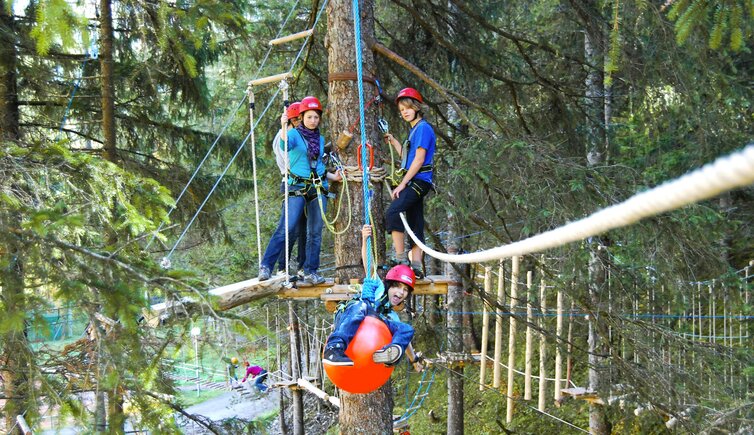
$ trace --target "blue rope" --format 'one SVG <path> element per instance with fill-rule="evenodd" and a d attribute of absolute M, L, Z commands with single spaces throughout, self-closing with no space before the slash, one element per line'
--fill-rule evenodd
<path fill-rule="evenodd" d="M 75 83 L 61 121 L 58 133 L 56 140 L 59 140 L 62 134 L 64 125 L 66 124 L 68 114 L 71 108 L 76 94 L 84 75 L 85 68 L 89 60 L 96 59 L 98 58 L 98 50 L 93 39 L 92 41 L 90 49 L 85 53 L 86 57 L 81 66 L 81 72 Z"/>
<path fill-rule="evenodd" d="M 359 111 L 361 142 L 361 157 L 363 173 L 362 186 L 364 201 L 364 221 L 365 225 L 370 225 L 370 204 L 369 179 L 369 165 L 365 124 L 365 101 L 363 85 L 363 65 L 361 39 L 359 0 L 352 1 L 356 58 L 357 76 L 357 82 L 359 97 Z M 374 277 L 372 266 L 372 236 L 366 239 L 366 252 L 365 267 L 368 278 Z"/>

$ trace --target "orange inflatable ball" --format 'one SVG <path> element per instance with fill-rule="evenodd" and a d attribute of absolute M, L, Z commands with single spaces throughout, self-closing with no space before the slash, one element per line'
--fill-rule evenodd
<path fill-rule="evenodd" d="M 339 388 L 350 393 L 369 393 L 379 388 L 389 379 L 393 371 L 393 367 L 388 367 L 383 364 L 374 363 L 372 359 L 373 353 L 391 342 L 392 336 L 386 324 L 375 317 L 367 316 L 359 327 L 354 337 L 346 350 L 345 354 L 354 361 L 354 366 L 337 366 L 323 365 L 330 380 Z"/>

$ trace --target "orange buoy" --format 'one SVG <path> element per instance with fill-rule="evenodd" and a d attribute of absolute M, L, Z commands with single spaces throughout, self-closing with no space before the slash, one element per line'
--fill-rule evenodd
<path fill-rule="evenodd" d="M 373 316 L 367 316 L 362 322 L 353 338 L 344 353 L 355 362 L 353 366 L 337 366 L 323 365 L 329 378 L 338 388 L 351 393 L 369 393 L 379 388 L 389 379 L 393 371 L 393 367 L 388 367 L 383 364 L 374 363 L 372 359 L 373 353 L 391 342 L 392 336 L 386 324 Z"/>

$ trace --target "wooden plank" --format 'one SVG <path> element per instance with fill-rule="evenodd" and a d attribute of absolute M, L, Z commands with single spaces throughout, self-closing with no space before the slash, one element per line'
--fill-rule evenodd
<path fill-rule="evenodd" d="M 329 402 L 340 409 L 340 402 L 339 398 L 331 396 L 322 390 L 321 390 L 309 381 L 305 379 L 298 379 L 297 385 L 304 388 L 310 392 L 314 394 L 321 399 Z"/>
<path fill-rule="evenodd" d="M 219 297 L 218 308 L 223 311 L 257 300 L 272 296 L 284 289 L 285 275 L 278 274 L 265 281 L 259 282 L 257 278 L 210 290 L 208 294 Z"/>

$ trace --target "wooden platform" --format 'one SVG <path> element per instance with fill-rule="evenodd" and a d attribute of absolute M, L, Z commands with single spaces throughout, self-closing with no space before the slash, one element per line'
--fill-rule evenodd
<path fill-rule="evenodd" d="M 277 274 L 266 280 L 261 282 L 256 278 L 213 289 L 207 293 L 217 298 L 217 309 L 223 311 L 258 300 L 268 297 L 276 296 L 283 299 L 323 299 L 327 305 L 334 306 L 340 301 L 348 299 L 353 293 L 353 289 L 347 284 L 335 284 L 333 279 L 327 279 L 324 283 L 315 285 L 297 282 L 291 283 L 286 287 L 285 275 Z M 447 293 L 448 286 L 454 283 L 448 277 L 437 275 L 432 275 L 418 281 L 415 286 L 414 295 L 443 295 Z M 150 325 L 157 323 L 170 312 L 177 311 L 189 312 L 193 302 L 187 298 L 179 302 L 160 303 L 151 306 L 151 312 L 143 314 L 149 320 Z"/>

